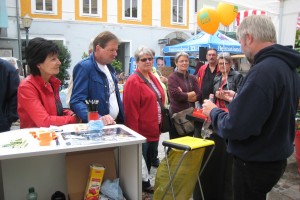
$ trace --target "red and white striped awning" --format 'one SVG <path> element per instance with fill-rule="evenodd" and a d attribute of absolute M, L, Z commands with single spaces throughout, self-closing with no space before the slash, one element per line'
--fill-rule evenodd
<path fill-rule="evenodd" d="M 246 11 L 242 11 L 238 12 L 238 14 L 235 21 L 235 25 L 238 26 L 239 26 L 243 19 L 249 16 L 254 15 L 267 15 L 267 12 L 259 10 L 244 10 Z"/>
<path fill-rule="evenodd" d="M 300 16 L 298 16 L 297 21 L 297 30 L 300 30 Z"/>

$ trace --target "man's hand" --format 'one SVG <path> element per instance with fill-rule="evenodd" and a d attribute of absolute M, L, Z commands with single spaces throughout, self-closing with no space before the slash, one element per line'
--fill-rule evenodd
<path fill-rule="evenodd" d="M 104 124 L 105 125 L 111 125 L 116 124 L 116 123 L 113 118 L 109 115 L 105 115 L 100 118 L 103 122 Z"/>
<path fill-rule="evenodd" d="M 214 103 L 207 99 L 206 99 L 202 105 L 203 109 L 203 112 L 202 113 L 208 117 L 210 116 L 210 113 L 212 109 L 217 107 Z"/>

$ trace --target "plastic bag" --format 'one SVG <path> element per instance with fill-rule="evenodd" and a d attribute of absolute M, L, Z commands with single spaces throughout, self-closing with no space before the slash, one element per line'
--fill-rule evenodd
<path fill-rule="evenodd" d="M 144 159 L 143 155 L 142 157 L 142 180 L 146 182 L 149 180 L 149 175 L 145 160 Z"/>
<path fill-rule="evenodd" d="M 172 183 L 173 185 L 175 198 L 183 200 L 187 199 L 187 200 L 191 198 L 199 174 L 203 156 L 204 154 L 205 148 L 200 148 L 188 152 L 185 156 Z M 169 173 L 168 168 L 166 162 L 166 157 L 161 162 L 157 170 L 155 182 L 155 190 L 154 194 L 153 199 L 162 199 L 165 192 L 170 181 Z M 183 151 L 177 150 L 172 149 L 168 155 L 168 160 L 170 168 L 171 176 L 173 175 L 180 160 L 182 155 Z M 172 199 L 172 190 L 170 186 L 164 199 Z"/>
<path fill-rule="evenodd" d="M 106 179 L 101 186 L 102 187 L 100 189 L 101 193 L 105 195 L 111 199 L 116 200 L 123 200 L 123 194 L 121 189 L 119 185 L 119 178 L 117 178 L 113 180 Z"/>

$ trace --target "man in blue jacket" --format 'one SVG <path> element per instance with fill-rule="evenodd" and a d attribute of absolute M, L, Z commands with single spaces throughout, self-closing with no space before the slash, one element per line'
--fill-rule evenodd
<path fill-rule="evenodd" d="M 9 62 L 2 59 L 0 59 L 0 113 L 0 132 L 9 131 L 12 123 L 16 121 L 17 121 L 18 117 L 17 110 L 17 91 L 20 81 L 18 72 L 15 67 L 10 64 Z"/>
<path fill-rule="evenodd" d="M 299 96 L 300 79 L 295 69 L 300 66 L 300 54 L 292 49 L 276 44 L 276 33 L 275 28 L 269 17 L 265 16 L 250 16 L 245 18 L 239 27 L 237 33 L 243 51 L 252 66 L 241 85 L 237 93 L 231 91 L 222 95 L 228 95 L 233 99 L 228 108 L 229 112 L 227 113 L 222 110 L 217 108 L 216 105 L 207 100 L 204 101 L 203 108 L 203 113 L 211 118 L 213 127 L 218 135 L 229 141 L 227 149 L 234 156 L 233 167 L 233 185 L 234 199 L 239 200 L 259 200 L 266 199 L 266 195 L 278 181 L 284 172 L 287 164 L 287 159 L 294 151 L 293 143 L 295 135 L 295 117 Z"/>
<path fill-rule="evenodd" d="M 115 69 L 110 65 L 117 55 L 117 53 L 119 42 L 118 38 L 112 33 L 108 31 L 104 31 L 95 38 L 93 42 L 93 51 L 88 58 L 82 60 L 74 67 L 73 74 L 73 87 L 70 102 L 70 108 L 82 119 L 83 123 L 88 121 L 88 111 L 86 103 L 86 100 L 98 100 L 98 113 L 105 124 L 124 123 L 124 111 L 118 87 L 118 81 L 115 75 L 116 73 Z"/>

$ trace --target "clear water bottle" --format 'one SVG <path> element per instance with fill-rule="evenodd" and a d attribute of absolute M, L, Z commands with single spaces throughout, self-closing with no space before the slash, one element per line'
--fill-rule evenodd
<path fill-rule="evenodd" d="M 208 128 L 211 126 L 211 121 L 210 117 L 207 117 L 204 122 L 202 126 L 201 133 L 202 138 L 205 139 L 208 137 L 210 137 L 210 135 L 214 132 Z M 209 97 L 209 99 L 212 103 L 214 99 L 214 94 L 210 94 Z"/>
<path fill-rule="evenodd" d="M 30 187 L 28 191 L 28 193 L 26 197 L 26 200 L 37 200 L 37 193 L 35 191 L 34 187 Z"/>

